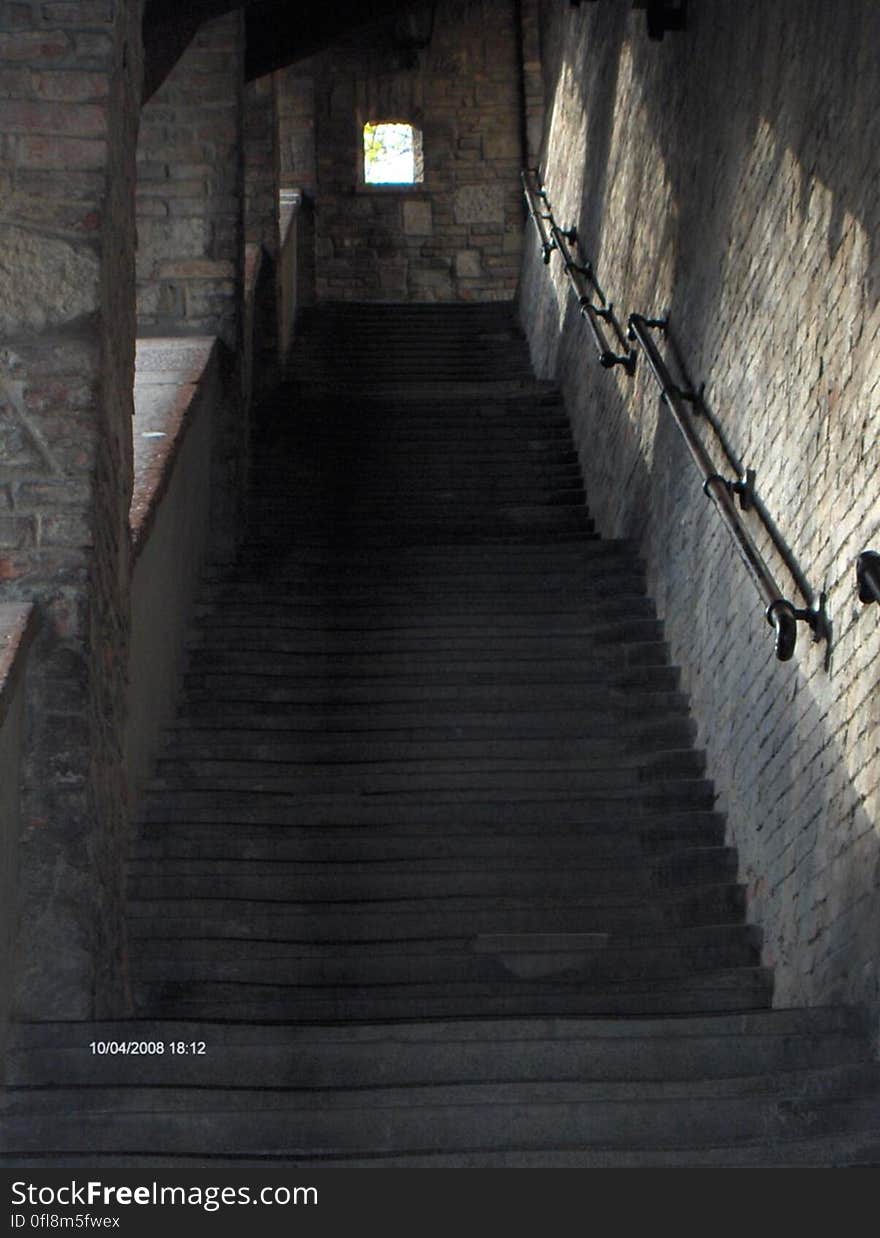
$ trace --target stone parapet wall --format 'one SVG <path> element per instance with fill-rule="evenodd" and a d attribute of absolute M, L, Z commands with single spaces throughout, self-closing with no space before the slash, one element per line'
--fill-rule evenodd
<path fill-rule="evenodd" d="M 163 727 L 173 713 L 183 666 L 186 633 L 209 544 L 212 506 L 211 471 L 205 463 L 212 458 L 215 435 L 224 406 L 217 341 L 207 338 L 140 340 L 137 351 L 134 436 L 135 480 L 131 517 L 132 539 L 132 634 L 129 667 L 128 705 L 125 732 L 125 760 L 130 806 L 135 811 L 143 787 L 152 770 Z"/>
<path fill-rule="evenodd" d="M 757 472 L 757 490 L 813 590 L 826 592 L 833 633 L 830 660 L 803 628 L 794 662 L 777 664 L 758 600 L 642 364 L 635 379 L 599 369 L 556 257 L 548 272 L 530 236 L 520 303 L 540 373 L 559 377 L 574 423 L 591 506 L 604 534 L 639 539 L 674 657 L 680 664 L 748 890 L 750 915 L 764 930 L 764 961 L 775 968 L 777 1004 L 877 1003 L 880 930 L 878 607 L 864 608 L 856 599 L 854 563 L 861 549 L 880 543 L 877 413 L 880 367 L 878 232 L 880 9 L 868 0 L 783 0 L 774 5 L 728 0 L 693 7 L 688 31 L 650 43 L 642 14 L 612 0 L 586 5 L 542 4 L 547 119 L 542 163 L 547 189 L 562 226 L 576 225 L 603 287 L 621 313 L 671 311 L 671 334 L 737 454 Z M 785 567 L 753 514 L 746 521 L 784 588 L 801 601 Z"/>
<path fill-rule="evenodd" d="M 24 732 L 25 680 L 29 647 L 34 637 L 36 622 L 33 606 L 24 604 L 0 604 L 0 1086 L 4 1081 L 4 1060 L 15 981 L 15 948 L 19 933 L 19 838 L 21 830 L 21 773 Z"/>
<path fill-rule="evenodd" d="M 309 108 L 313 90 L 314 112 L 317 290 L 319 300 L 447 301 L 512 299 L 516 287 L 521 251 L 522 208 L 518 178 L 523 157 L 519 41 L 514 0 L 439 0 L 430 45 L 420 52 L 393 51 L 394 21 L 342 37 L 333 49 L 281 75 L 283 179 L 307 189 L 311 153 Z M 363 126 L 367 122 L 409 122 L 423 133 L 424 182 L 409 188 L 363 184 Z M 297 164 L 306 175 L 294 182 Z"/>

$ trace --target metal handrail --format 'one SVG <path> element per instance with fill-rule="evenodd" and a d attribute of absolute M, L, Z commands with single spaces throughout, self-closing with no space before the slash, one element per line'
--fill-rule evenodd
<path fill-rule="evenodd" d="M 543 214 L 534 199 L 541 198 L 546 204 L 546 195 L 540 186 L 537 170 L 522 170 L 521 175 L 521 180 L 530 217 L 535 225 L 540 240 L 543 260 L 545 265 L 549 264 L 552 253 L 557 244 L 551 238 L 546 227 L 546 223 L 553 221 L 550 212 Z M 534 178 L 534 186 L 530 178 Z"/>
<path fill-rule="evenodd" d="M 605 369 L 620 365 L 631 375 L 634 371 L 637 356 L 628 346 L 625 336 L 615 315 L 613 305 L 608 302 L 596 278 L 592 263 L 588 260 L 577 260 L 570 250 L 578 241 L 577 229 L 561 229 L 556 221 L 545 190 L 541 184 L 538 170 L 521 173 L 522 182 L 530 215 L 538 231 L 545 265 L 549 263 L 554 250 L 560 254 L 566 275 L 571 282 L 576 295 L 580 312 L 590 330 L 597 352 L 599 362 Z M 611 327 L 621 346 L 621 351 L 614 351 L 609 341 L 606 327 Z M 539 208 L 536 199 L 540 199 L 545 209 Z M 594 303 L 594 293 L 600 304 Z"/>
<path fill-rule="evenodd" d="M 675 382 L 650 333 L 655 329 L 666 329 L 666 319 L 654 319 L 635 313 L 630 315 L 628 322 L 630 337 L 640 345 L 666 404 L 702 477 L 704 493 L 713 500 L 724 524 L 731 536 L 765 606 L 765 617 L 775 631 L 775 654 L 780 661 L 790 660 L 795 650 L 798 621 L 806 622 L 816 632 L 820 624 L 820 616 L 817 610 L 797 608 L 784 596 L 742 521 L 733 496 L 736 485 L 717 472 L 707 450 L 691 424 L 691 416 L 687 408 L 689 393 L 682 392 Z"/>

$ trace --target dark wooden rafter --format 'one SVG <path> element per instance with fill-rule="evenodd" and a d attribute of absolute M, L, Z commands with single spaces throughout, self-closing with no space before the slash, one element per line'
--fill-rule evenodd
<path fill-rule="evenodd" d="M 144 99 L 148 99 L 160 85 L 203 23 L 241 7 L 245 9 L 247 43 L 245 72 L 250 81 L 330 46 L 345 31 L 366 25 L 408 7 L 412 0 L 326 0 L 319 5 L 296 0 L 251 0 L 243 5 L 224 0 L 190 0 L 185 5 L 176 0 L 146 0 L 143 24 L 145 59 Z"/>

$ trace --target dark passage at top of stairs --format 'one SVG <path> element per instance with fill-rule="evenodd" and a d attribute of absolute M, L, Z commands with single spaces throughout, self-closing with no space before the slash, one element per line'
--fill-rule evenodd
<path fill-rule="evenodd" d="M 556 388 L 534 380 L 510 305 L 325 307 L 306 323 L 287 385 L 260 411 L 247 539 L 236 562 L 210 565 L 194 627 L 181 705 L 149 789 L 130 870 L 130 933 L 137 1020 L 79 1036 L 205 1040 L 204 1057 L 88 1060 L 68 1028 L 23 1028 L 11 1060 L 12 1080 L 3 1127 L 15 1163 L 198 1164 L 202 1163 L 564 1165 L 863 1163 L 875 1160 L 880 1141 L 876 1078 L 860 1017 L 852 1011 L 770 1012 L 771 986 L 702 761 L 633 545 L 599 539 L 590 520 L 568 422 Z"/>

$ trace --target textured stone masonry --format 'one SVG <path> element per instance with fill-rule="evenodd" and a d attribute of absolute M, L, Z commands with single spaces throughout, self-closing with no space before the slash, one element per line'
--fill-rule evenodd
<path fill-rule="evenodd" d="M 579 6 L 541 4 L 547 119 L 541 167 L 561 225 L 576 224 L 601 282 L 621 313 L 671 311 L 672 335 L 736 452 L 757 474 L 757 490 L 814 591 L 826 591 L 833 633 L 830 661 L 802 626 L 795 661 L 778 665 L 758 600 L 711 507 L 643 364 L 634 380 L 598 369 L 556 257 L 547 271 L 530 237 L 522 294 L 523 314 L 540 371 L 560 377 L 573 418 L 592 508 L 604 534 L 639 539 L 674 657 L 679 663 L 748 887 L 751 917 L 764 928 L 764 959 L 776 969 L 776 1003 L 878 1002 L 880 921 L 878 610 L 856 601 L 854 564 L 860 550 L 880 545 L 877 408 L 880 391 L 880 285 L 878 281 L 880 9 L 869 0 L 782 0 L 774 5 L 728 0 L 692 7 L 688 32 L 649 43 L 641 14 L 614 0 Z M 786 591 L 802 601 L 757 519 L 747 523 Z"/>
<path fill-rule="evenodd" d="M 4 459 L 0 570 L 3 600 L 34 602 L 40 622 L 30 661 L 20 855 L 19 936 L 16 1011 L 19 1016 L 72 1018 L 125 1008 L 125 941 L 122 914 L 126 810 L 121 741 L 128 640 L 128 511 L 131 489 L 131 429 L 134 346 L 134 156 L 141 81 L 140 4 L 109 1 L 97 4 L 0 4 L 0 447 Z"/>
<path fill-rule="evenodd" d="M 513 298 L 518 276 L 522 213 L 518 176 L 522 159 L 520 70 L 514 0 L 443 0 L 437 5 L 432 43 L 411 61 L 392 50 L 389 23 L 343 36 L 332 50 L 281 74 L 282 180 L 311 190 L 312 161 L 315 160 L 316 238 L 318 297 L 331 300 L 496 300 Z M 366 121 L 410 122 L 423 133 L 424 183 L 410 189 L 363 185 L 362 131 Z"/>
<path fill-rule="evenodd" d="M 243 37 L 239 12 L 205 24 L 167 78 L 143 109 L 138 146 L 138 320 L 141 333 L 219 335 L 233 351 L 239 347 L 244 260 L 243 215 L 244 185 L 243 160 Z"/>

